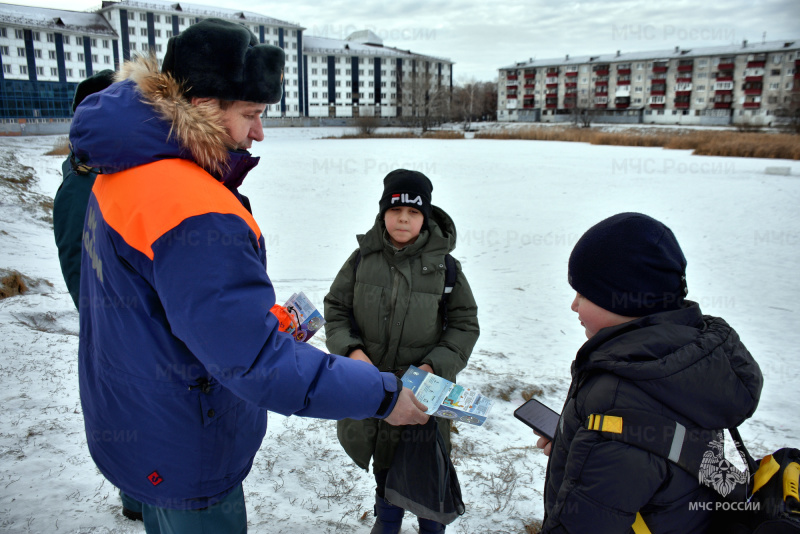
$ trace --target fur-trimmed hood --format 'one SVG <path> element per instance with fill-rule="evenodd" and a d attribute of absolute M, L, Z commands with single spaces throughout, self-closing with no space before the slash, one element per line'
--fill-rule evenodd
<path fill-rule="evenodd" d="M 70 129 L 70 142 L 75 154 L 81 161 L 106 173 L 112 173 L 167 158 L 190 159 L 223 182 L 232 169 L 246 172 L 257 163 L 258 158 L 253 158 L 245 151 L 230 151 L 231 140 L 222 124 L 219 108 L 208 105 L 193 106 L 184 98 L 182 85 L 170 75 L 159 71 L 156 60 L 152 57 L 135 59 L 125 63 L 117 76 L 118 81 L 105 90 L 88 96 L 77 109 Z"/>

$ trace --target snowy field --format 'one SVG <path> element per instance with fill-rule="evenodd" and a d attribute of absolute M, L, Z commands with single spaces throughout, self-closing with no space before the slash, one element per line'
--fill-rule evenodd
<path fill-rule="evenodd" d="M 458 426 L 454 456 L 468 512 L 447 530 L 458 533 L 524 533 L 526 525 L 542 517 L 542 492 L 546 459 L 535 447 L 533 433 L 511 416 L 526 391 L 536 390 L 540 399 L 559 410 L 569 384 L 569 363 L 584 340 L 583 329 L 569 308 L 574 295 L 566 281 L 567 259 L 581 233 L 603 218 L 622 211 L 642 211 L 671 226 L 687 255 L 689 295 L 709 314 L 722 316 L 734 327 L 761 365 L 766 380 L 760 407 L 740 431 L 757 457 L 787 444 L 798 446 L 800 314 L 800 162 L 692 156 L 686 151 L 548 142 L 471 140 L 319 140 L 342 129 L 267 129 L 267 139 L 253 148 L 262 159 L 243 186 L 267 242 L 269 272 L 281 300 L 302 289 L 319 307 L 335 274 L 356 245 L 355 235 L 369 229 L 377 212 L 384 174 L 402 166 L 427 173 L 434 185 L 433 201 L 455 218 L 459 234 L 456 252 L 478 300 L 482 334 L 460 383 L 478 388 L 496 400 L 490 421 L 483 427 Z M 31 166 L 37 180 L 30 192 L 17 194 L 0 183 L 0 269 L 14 269 L 42 282 L 24 296 L 0 300 L 0 531 L 19 533 L 141 533 L 143 526 L 121 518 L 116 490 L 98 473 L 88 454 L 84 437 L 77 376 L 78 319 L 60 273 L 51 227 L 38 204 L 53 196 L 60 182 L 62 158 L 42 155 L 56 144 L 56 137 L 0 138 L 0 176 L 12 176 Z M 334 422 L 271 415 L 267 437 L 244 484 L 250 529 L 253 533 L 369 532 L 372 523 L 373 477 L 352 465 L 337 443 Z M 790 176 L 767 175 L 766 167 L 790 167 Z M 416 523 L 407 514 L 404 534 L 416 533 Z M 323 334 L 311 341 L 324 348 Z"/>

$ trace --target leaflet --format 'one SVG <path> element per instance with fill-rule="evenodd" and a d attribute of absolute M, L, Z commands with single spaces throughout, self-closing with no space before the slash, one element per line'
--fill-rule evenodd
<path fill-rule="evenodd" d="M 482 395 L 478 390 L 461 386 L 435 375 L 411 365 L 402 378 L 404 386 L 412 390 L 418 400 L 428 407 L 427 414 L 454 420 L 478 426 L 484 425 L 493 404 L 492 400 Z"/>

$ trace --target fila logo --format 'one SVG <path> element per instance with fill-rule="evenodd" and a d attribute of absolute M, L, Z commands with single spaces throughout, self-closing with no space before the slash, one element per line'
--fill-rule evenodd
<path fill-rule="evenodd" d="M 408 194 L 404 193 L 400 194 L 392 194 L 391 205 L 398 201 L 403 204 L 417 204 L 420 206 L 424 205 L 421 199 L 421 196 L 417 196 L 415 199 L 411 200 Z"/>

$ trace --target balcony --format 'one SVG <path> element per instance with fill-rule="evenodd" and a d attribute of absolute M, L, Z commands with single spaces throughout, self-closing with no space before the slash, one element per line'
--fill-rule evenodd
<path fill-rule="evenodd" d="M 528 80 L 529 79 L 534 79 L 535 77 L 535 73 L 525 73 L 524 75 L 524 79 Z"/>
<path fill-rule="evenodd" d="M 693 81 L 694 80 L 690 77 L 679 77 L 676 79 L 676 83 L 687 83 L 691 84 Z"/>
<path fill-rule="evenodd" d="M 655 89 L 655 88 L 650 91 L 651 96 L 652 95 L 655 96 L 659 96 L 667 94 L 665 89 Z"/>
<path fill-rule="evenodd" d="M 763 61 L 751 61 L 747 63 L 747 68 L 765 68 L 767 62 Z"/>
<path fill-rule="evenodd" d="M 535 86 L 535 84 L 533 83 L 526 83 L 522 86 L 525 88 L 534 88 Z"/>
<path fill-rule="evenodd" d="M 651 84 L 654 85 L 666 85 L 667 81 L 665 78 L 655 78 L 651 80 Z"/>
<path fill-rule="evenodd" d="M 730 71 L 734 70 L 735 66 L 736 65 L 732 62 L 728 62 L 724 63 L 719 63 L 718 68 L 719 71 Z"/>
<path fill-rule="evenodd" d="M 760 108 L 760 102 L 744 102 L 743 104 L 743 108 L 746 109 L 755 109 Z"/>
<path fill-rule="evenodd" d="M 550 102 L 546 103 L 546 108 L 549 109 L 556 109 L 557 107 L 557 103 L 548 103 Z"/>
<path fill-rule="evenodd" d="M 749 76 L 745 77 L 745 82 L 762 82 L 763 78 L 763 76 L 758 75 L 760 76 Z"/>
<path fill-rule="evenodd" d="M 512 94 L 507 94 L 507 99 L 512 99 L 516 100 L 518 97 L 516 93 Z"/>
<path fill-rule="evenodd" d="M 714 105 L 714 109 L 730 109 L 731 107 L 731 102 L 715 102 Z"/>
<path fill-rule="evenodd" d="M 733 82 L 733 76 L 730 76 L 726 75 L 724 76 L 718 76 L 716 79 L 717 82 Z"/>
<path fill-rule="evenodd" d="M 617 74 L 621 76 L 624 75 L 630 75 L 631 73 L 631 69 L 629 68 L 625 68 L 623 69 L 617 69 Z"/>
<path fill-rule="evenodd" d="M 508 80 L 517 80 L 518 78 L 519 77 L 515 74 L 510 74 L 505 78 Z"/>
<path fill-rule="evenodd" d="M 675 91 L 675 95 L 678 96 L 690 96 L 691 94 L 691 90 L 685 90 L 683 91 Z"/>
<path fill-rule="evenodd" d="M 652 70 L 653 73 L 666 73 L 668 70 L 668 66 L 664 65 L 658 65 L 654 64 Z"/>
<path fill-rule="evenodd" d="M 530 100 L 532 101 L 525 101 L 523 105 L 523 108 L 528 109 L 532 109 L 535 107 L 534 102 L 534 101 Z"/>
<path fill-rule="evenodd" d="M 506 88 L 509 91 L 515 91 L 518 89 L 518 85 L 515 83 L 509 85 L 507 85 Z"/>
<path fill-rule="evenodd" d="M 597 109 L 606 109 L 608 108 L 608 104 L 607 103 L 603 104 L 597 104 L 597 103 L 593 106 Z"/>
<path fill-rule="evenodd" d="M 569 71 L 571 72 L 566 72 L 565 75 L 567 77 L 577 77 L 578 75 L 578 71 Z"/>
<path fill-rule="evenodd" d="M 545 87 L 548 89 L 552 89 L 557 88 L 559 84 L 556 82 L 554 83 L 547 83 Z"/>
<path fill-rule="evenodd" d="M 531 94 L 526 94 L 522 97 L 526 100 L 533 100 L 535 97 L 535 95 Z"/>
<path fill-rule="evenodd" d="M 744 90 L 744 94 L 747 95 L 761 95 L 762 93 L 762 88 L 747 88 L 745 89 Z"/>
<path fill-rule="evenodd" d="M 679 65 L 677 69 L 678 71 L 679 72 L 683 73 L 688 72 L 692 72 L 693 70 L 693 65 Z"/>
<path fill-rule="evenodd" d="M 617 82 L 617 86 L 628 86 L 630 85 L 630 81 L 629 79 L 627 80 L 618 80 Z"/>
<path fill-rule="evenodd" d="M 674 104 L 675 109 L 687 109 L 691 106 L 689 102 L 677 102 L 677 100 Z"/>
<path fill-rule="evenodd" d="M 615 106 L 618 109 L 625 109 L 629 108 L 630 104 L 629 102 L 624 102 L 626 103 L 616 103 Z"/>
<path fill-rule="evenodd" d="M 577 82 L 567 82 L 564 84 L 566 88 L 573 88 L 577 87 Z"/>
<path fill-rule="evenodd" d="M 599 87 L 608 86 L 608 80 L 598 80 L 595 82 L 595 86 L 599 88 Z"/>

